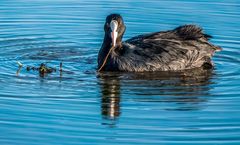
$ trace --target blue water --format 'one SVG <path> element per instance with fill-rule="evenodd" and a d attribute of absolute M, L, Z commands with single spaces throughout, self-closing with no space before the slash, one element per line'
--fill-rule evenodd
<path fill-rule="evenodd" d="M 240 0 L 234 0 L 175 0 L 171 1 L 161 0 L 120 0 L 107 0 L 101 1 L 91 0 L 1 0 L 0 6 L 0 145 L 21 145 L 110 144 L 165 144 L 169 145 L 180 144 L 240 144 L 240 66 L 240 53 L 239 49 L 240 43 Z M 127 28 L 124 38 L 125 40 L 139 34 L 171 29 L 183 24 L 197 24 L 203 27 L 206 33 L 215 36 L 211 41 L 215 44 L 223 47 L 223 51 L 214 55 L 215 69 L 209 72 L 192 72 L 168 74 L 143 73 L 139 74 L 129 73 L 96 73 L 96 66 L 97 54 L 103 39 L 103 26 L 106 16 L 114 12 L 120 13 L 123 17 Z M 43 77 L 39 75 L 37 71 L 27 71 L 26 66 L 37 66 L 47 62 L 49 66 L 59 68 L 59 62 L 63 62 L 63 72 L 54 72 Z M 18 68 L 17 60 L 24 64 L 23 68 L 16 75 Z"/>

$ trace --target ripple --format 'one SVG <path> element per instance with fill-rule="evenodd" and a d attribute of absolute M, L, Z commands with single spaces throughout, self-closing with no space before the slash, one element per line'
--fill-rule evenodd
<path fill-rule="evenodd" d="M 240 36 L 238 26 L 239 8 L 240 4 L 233 0 L 226 2 L 222 0 L 216 1 L 199 0 L 195 1 L 186 0 L 182 1 L 176 0 L 172 1 L 162 0 L 139 1 L 133 0 L 114 1 L 106 0 L 100 2 L 95 0 L 87 1 L 70 0 L 66 1 L 59 0 L 25 1 L 12 0 L 0 2 L 0 11 L 0 63 L 0 115 L 1 144 L 139 144 L 239 144 L 240 125 L 239 108 L 240 95 L 239 88 L 239 66 L 240 62 L 239 55 Z M 127 28 L 124 40 L 139 34 L 175 28 L 176 26 L 187 23 L 196 24 L 202 26 L 206 33 L 214 36 L 213 43 L 222 47 L 223 51 L 217 53 L 214 57 L 215 69 L 208 71 L 199 69 L 182 72 L 168 73 L 164 72 L 152 73 L 96 73 L 96 65 L 98 50 L 102 43 L 103 31 L 103 25 L 106 15 L 117 12 L 122 14 L 126 23 Z M 43 77 L 36 71 L 27 71 L 25 66 L 38 66 L 42 63 L 47 63 L 52 67 L 59 68 L 59 62 L 63 62 L 63 72 L 52 73 Z M 18 75 L 16 74 L 18 69 L 17 60 L 24 64 Z"/>

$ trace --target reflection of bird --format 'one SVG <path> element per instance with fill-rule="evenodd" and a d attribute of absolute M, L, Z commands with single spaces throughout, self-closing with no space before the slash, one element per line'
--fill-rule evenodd
<path fill-rule="evenodd" d="M 210 94 L 211 89 L 210 84 L 215 83 L 212 81 L 213 73 L 211 69 L 196 68 L 198 69 L 194 69 L 181 72 L 155 72 L 133 73 L 118 73 L 116 72 L 98 73 L 99 83 L 102 95 L 101 110 L 102 108 L 102 116 L 107 119 L 115 119 L 119 117 L 121 113 L 121 100 L 122 102 L 121 96 L 124 96 L 126 101 L 129 95 L 130 101 L 143 102 L 151 102 L 160 103 L 164 102 L 168 104 L 171 103 L 177 104 L 172 106 L 167 105 L 164 109 L 171 110 L 186 110 L 196 110 L 201 109 L 204 103 L 208 101 Z M 121 90 L 125 90 L 122 93 Z"/>
<path fill-rule="evenodd" d="M 102 92 L 102 115 L 107 118 L 110 119 L 116 119 L 120 114 L 120 85 L 119 80 L 115 79 L 113 79 L 101 77 L 101 82 L 100 82 L 102 86 L 101 88 Z"/>
<path fill-rule="evenodd" d="M 102 46 L 99 52 L 98 57 L 98 67 L 99 71 L 103 70 L 108 71 L 131 71 L 135 72 L 150 71 L 172 71 L 190 69 L 194 68 L 203 67 L 211 68 L 213 65 L 211 61 L 211 58 L 216 51 L 220 51 L 221 48 L 212 44 L 208 41 L 211 36 L 203 33 L 202 29 L 194 25 L 186 25 L 178 27 L 173 30 L 153 33 L 144 35 L 140 35 L 132 38 L 122 43 L 122 38 L 126 28 L 123 21 L 122 17 L 118 14 L 112 14 L 106 17 L 106 21 L 104 26 L 105 34 Z"/>

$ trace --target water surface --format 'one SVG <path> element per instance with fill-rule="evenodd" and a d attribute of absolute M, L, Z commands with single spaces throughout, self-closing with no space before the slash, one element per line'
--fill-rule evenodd
<path fill-rule="evenodd" d="M 239 50 L 240 38 L 240 5 L 239 0 L 198 0 L 194 1 L 186 0 L 162 1 L 154 0 L 144 0 L 140 1 L 134 0 L 111 1 L 83 0 L 3 0 L 0 4 L 0 112 L 0 145 L 24 145 L 29 144 L 33 145 L 74 144 L 215 144 L 240 144 L 240 89 L 240 78 L 239 74 L 240 68 Z M 170 29 L 183 24 L 197 24 L 203 27 L 206 33 L 215 36 L 211 41 L 225 49 L 214 56 L 215 69 L 211 71 L 199 70 L 181 73 L 96 73 L 96 66 L 97 54 L 103 39 L 103 26 L 106 16 L 113 12 L 121 14 L 124 18 L 127 29 L 124 38 L 125 40 L 139 34 Z M 57 72 L 42 77 L 36 72 L 26 70 L 26 66 L 37 66 L 44 62 L 50 66 L 58 68 L 60 62 L 63 62 L 63 73 Z M 23 62 L 24 66 L 17 75 L 18 66 L 17 61 Z"/>

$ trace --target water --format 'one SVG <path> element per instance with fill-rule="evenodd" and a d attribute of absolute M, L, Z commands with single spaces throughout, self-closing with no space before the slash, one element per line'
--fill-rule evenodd
<path fill-rule="evenodd" d="M 138 0 L 105 1 L 89 0 L 84 1 L 74 0 L 10 0 L 6 1 L 2 0 L 0 4 L 0 112 L 0 145 L 11 145 L 16 144 L 20 145 L 87 144 L 228 144 L 240 144 L 240 89 L 239 60 L 240 28 L 240 7 L 239 0 L 198 0 L 194 1 L 186 0 L 163 1 L 151 0 L 136 1 Z M 114 12 L 120 13 L 124 18 L 127 29 L 124 39 L 144 33 L 170 29 L 186 23 L 198 24 L 204 28 L 206 32 L 214 36 L 211 42 L 224 48 L 222 52 L 216 54 L 214 58 L 215 70 L 207 72 L 186 72 L 182 74 L 177 73 L 169 74 L 164 73 L 160 74 L 148 73 L 144 74 L 124 73 L 110 73 L 96 74 L 96 59 L 103 37 L 103 24 L 107 15 Z M 60 62 L 63 62 L 63 73 L 57 72 L 42 77 L 36 72 L 26 70 L 26 66 L 37 66 L 48 61 L 49 66 L 58 68 Z M 16 76 L 18 68 L 17 61 L 23 62 L 24 66 Z"/>

